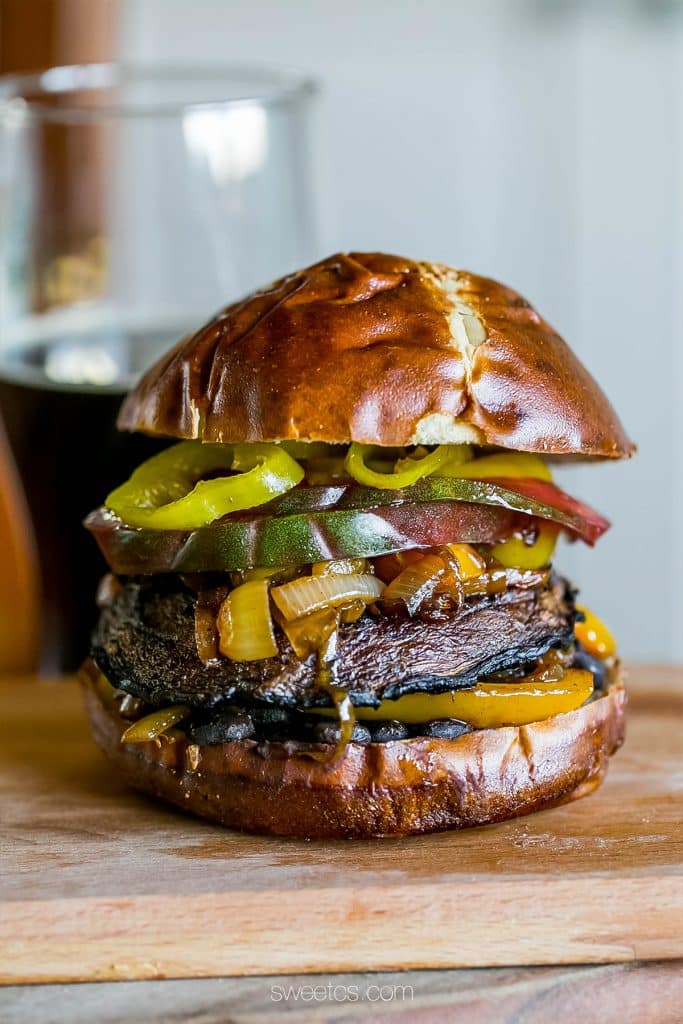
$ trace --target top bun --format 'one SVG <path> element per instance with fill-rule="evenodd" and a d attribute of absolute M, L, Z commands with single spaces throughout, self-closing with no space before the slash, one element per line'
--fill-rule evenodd
<path fill-rule="evenodd" d="M 563 340 L 518 293 L 492 280 L 445 266 L 378 253 L 333 255 L 227 307 L 194 335 L 182 341 L 150 369 L 123 403 L 118 422 L 120 429 L 224 443 L 291 440 L 347 443 L 354 441 L 393 446 L 466 442 L 548 454 L 620 458 L 635 450 L 605 395 Z"/>

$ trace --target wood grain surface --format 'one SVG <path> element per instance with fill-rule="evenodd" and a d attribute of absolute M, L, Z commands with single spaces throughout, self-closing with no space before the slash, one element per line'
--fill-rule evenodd
<path fill-rule="evenodd" d="M 630 672 L 631 705 L 627 743 L 614 759 L 604 787 L 585 801 L 483 829 L 401 840 L 305 842 L 247 836 L 210 826 L 124 790 L 89 739 L 74 682 L 17 681 L 0 684 L 4 736 L 1 753 L 3 871 L 0 886 L 0 975 L 5 982 L 37 982 L 512 965 L 590 963 L 683 958 L 683 670 L 640 666 Z"/>

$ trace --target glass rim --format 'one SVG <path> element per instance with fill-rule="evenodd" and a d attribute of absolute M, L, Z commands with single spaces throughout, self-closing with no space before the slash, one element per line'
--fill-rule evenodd
<path fill-rule="evenodd" d="M 60 65 L 29 73 L 0 75 L 0 120 L 7 112 L 16 115 L 18 108 L 31 119 L 57 122 L 82 121 L 97 121 L 107 118 L 141 118 L 177 117 L 194 110 L 217 110 L 248 106 L 277 107 L 308 99 L 318 92 L 319 86 L 315 77 L 283 66 L 254 63 L 211 63 L 202 65 L 177 63 L 114 62 Z M 242 79 L 246 85 L 245 96 L 220 99 L 190 99 L 183 101 L 111 102 L 92 107 L 76 99 L 81 92 L 104 90 L 128 82 L 178 82 L 186 79 L 195 83 L 221 80 Z M 67 97 L 73 95 L 75 102 L 54 106 L 42 98 Z"/>

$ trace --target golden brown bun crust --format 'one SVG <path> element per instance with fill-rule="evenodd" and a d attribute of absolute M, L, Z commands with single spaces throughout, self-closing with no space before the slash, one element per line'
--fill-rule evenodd
<path fill-rule="evenodd" d="M 495 281 L 437 264 L 419 263 L 392 255 L 355 253 L 334 255 L 232 305 L 161 359 L 146 375 L 124 403 L 118 420 L 121 429 L 225 443 L 297 439 L 345 443 L 356 441 L 386 445 L 474 442 L 525 451 L 620 458 L 634 450 L 606 396 L 560 337 L 519 294 Z"/>
<path fill-rule="evenodd" d="M 120 736 L 129 723 L 120 718 L 114 706 L 102 697 L 95 681 L 84 676 L 87 708 L 95 740 L 131 785 L 200 816 L 231 827 L 257 833 L 317 838 L 365 837 L 417 834 L 481 825 L 540 810 L 591 792 L 604 779 L 608 758 L 623 742 L 626 696 L 617 673 L 606 695 L 573 712 L 527 726 L 475 731 L 452 741 L 426 738 L 366 745 L 350 744 L 343 759 L 332 765 L 288 753 L 285 744 L 246 741 L 203 747 L 185 741 L 121 745 Z"/>

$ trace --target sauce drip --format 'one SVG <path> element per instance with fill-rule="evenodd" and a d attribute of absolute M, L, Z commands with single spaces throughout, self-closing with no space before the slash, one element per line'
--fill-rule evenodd
<path fill-rule="evenodd" d="M 330 752 L 314 751 L 302 751 L 304 755 L 321 762 L 332 764 L 341 758 L 352 739 L 356 718 L 354 707 L 347 691 L 336 682 L 336 663 L 338 628 L 338 619 L 337 627 L 333 630 L 317 653 L 318 663 L 316 684 L 329 695 L 335 708 L 339 730 L 339 739 Z"/>

